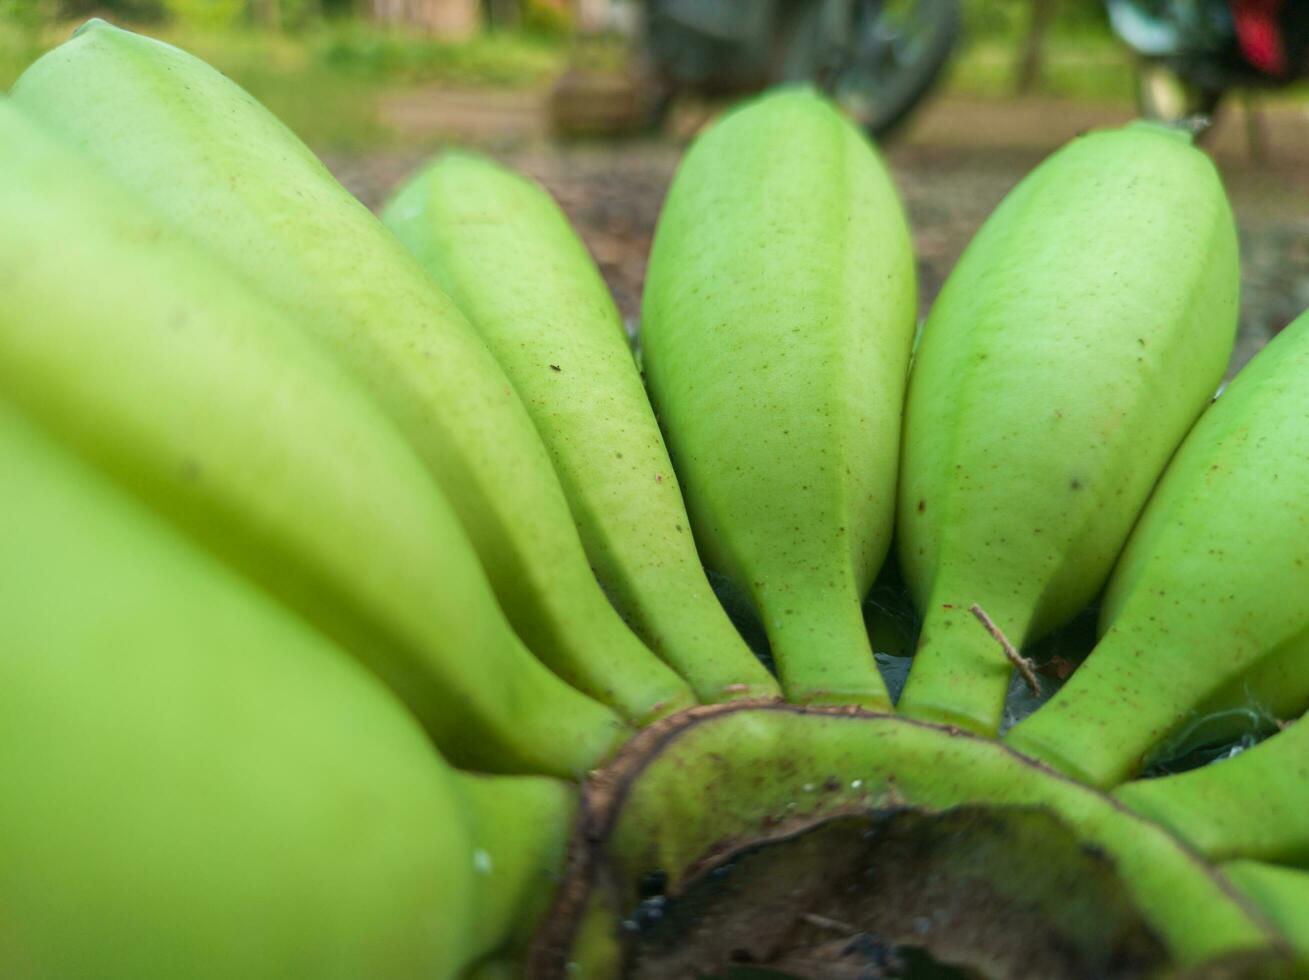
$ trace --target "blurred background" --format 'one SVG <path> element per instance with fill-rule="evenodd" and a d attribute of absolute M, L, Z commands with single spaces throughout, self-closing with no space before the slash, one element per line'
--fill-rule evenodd
<path fill-rule="evenodd" d="M 184 46 L 234 78 L 285 120 L 363 201 L 373 207 L 426 156 L 448 145 L 479 148 L 535 176 L 554 192 L 582 233 L 634 327 L 648 245 L 663 194 L 686 142 L 700 126 L 741 94 L 778 82 L 804 79 L 827 88 L 876 137 L 897 177 L 917 239 L 924 311 L 970 237 L 1002 196 L 1041 158 L 1081 131 L 1142 115 L 1213 122 L 1201 136 L 1223 173 L 1238 212 L 1244 261 L 1242 332 L 1234 369 L 1309 304 L 1309 47 L 1309 0 L 648 0 L 18 0 L 0 0 L 0 87 L 8 88 L 26 65 L 93 15 Z"/>

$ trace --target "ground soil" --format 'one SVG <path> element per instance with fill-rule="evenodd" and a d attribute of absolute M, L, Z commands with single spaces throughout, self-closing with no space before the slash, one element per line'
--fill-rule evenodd
<path fill-rule="evenodd" d="M 325 153 L 329 166 L 369 206 L 378 207 L 390 190 L 428 155 L 450 145 L 477 147 L 538 178 L 554 193 L 577 226 L 609 282 L 629 328 L 635 328 L 647 252 L 661 201 L 689 135 L 712 113 L 709 107 L 680 105 L 662 134 L 637 138 L 565 143 L 550 139 L 546 92 L 431 89 L 398 92 L 381 101 L 381 119 L 397 138 L 386 148 L 364 153 Z M 994 101 L 941 98 L 929 104 L 885 151 L 907 204 L 920 262 L 920 303 L 924 313 L 968 240 L 1005 193 L 1043 157 L 1078 132 L 1127 120 L 1130 108 L 1038 99 Z M 1252 116 L 1237 108 L 1219 121 L 1208 142 L 1228 186 L 1238 218 L 1243 260 L 1243 287 L 1240 337 L 1232 365 L 1233 371 L 1309 305 L 1309 110 L 1284 104 L 1263 107 Z M 1260 139 L 1251 140 L 1252 119 Z"/>

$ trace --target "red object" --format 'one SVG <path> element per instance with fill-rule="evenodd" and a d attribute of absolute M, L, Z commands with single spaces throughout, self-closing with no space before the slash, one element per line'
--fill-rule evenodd
<path fill-rule="evenodd" d="M 1233 4 L 1233 15 L 1240 49 L 1245 60 L 1260 71 L 1270 75 L 1281 76 L 1287 72 L 1287 57 L 1279 22 L 1284 0 L 1237 0 Z"/>

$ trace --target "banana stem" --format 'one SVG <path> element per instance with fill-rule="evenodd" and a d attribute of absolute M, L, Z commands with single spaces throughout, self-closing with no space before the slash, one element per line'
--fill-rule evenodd
<path fill-rule="evenodd" d="M 807 595 L 776 594 L 761 598 L 758 604 L 763 611 L 768 639 L 788 701 L 802 704 L 853 705 L 873 710 L 888 710 L 892 701 L 875 662 L 858 595 L 851 584 L 849 589 L 835 589 Z"/>
<path fill-rule="evenodd" d="M 919 865 L 898 866 L 906 892 L 879 912 L 845 888 L 851 860 L 848 847 L 825 852 L 820 838 L 827 830 L 858 825 L 865 841 L 879 838 L 896 814 L 916 813 L 923 828 L 970 805 L 978 821 L 936 826 L 950 832 L 904 837 L 946 848 L 1001 827 L 1013 828 L 1002 869 L 982 874 L 993 894 L 1025 894 L 1025 881 L 1055 882 L 1051 916 L 1027 932 L 1033 952 L 1056 931 L 1080 936 L 1078 922 L 1103 919 L 1077 910 L 1095 908 L 1099 893 L 1080 874 L 1089 848 L 1106 857 L 1119 885 L 1103 882 L 1114 895 L 1120 885 L 1175 964 L 1196 964 L 1216 955 L 1277 945 L 1272 931 L 1209 865 L 1162 828 L 1133 814 L 1102 793 L 1065 778 L 995 743 L 950 729 L 847 707 L 816 708 L 758 703 L 702 706 L 640 731 L 608 767 L 588 781 L 567 858 L 567 873 L 528 951 L 528 974 L 535 977 L 616 976 L 612 963 L 670 949 L 682 967 L 700 966 L 736 924 L 774 906 L 759 895 L 780 881 L 797 922 L 808 912 L 884 935 L 924 876 Z M 808 858 L 802 857 L 784 873 L 726 880 L 773 844 L 783 847 L 804 837 L 816 843 Z M 1092 959 L 1126 936 L 1101 932 L 1080 937 Z M 989 904 L 969 899 L 960 915 L 976 932 Z M 1060 826 L 1058 847 L 1041 827 L 1023 835 L 1024 820 L 1039 818 Z M 862 879 L 875 880 L 905 854 L 907 845 L 889 849 L 891 865 L 870 864 Z M 962 865 L 952 859 L 935 864 L 951 877 Z M 938 909 L 940 893 L 922 898 L 925 909 Z M 1026 847 L 1038 845 L 1046 856 L 1034 860 Z M 956 954 L 978 955 L 980 951 L 951 947 Z M 1068 880 L 1084 881 L 1080 889 L 1067 890 Z M 778 951 L 770 931 L 764 947 Z M 949 942 L 947 929 L 930 942 Z"/>
<path fill-rule="evenodd" d="M 1039 693 L 1039 682 L 1029 661 L 1019 653 L 1009 638 L 1022 638 L 1027 630 L 1027 617 L 1006 612 L 990 604 L 933 601 L 929 604 L 918 647 L 898 708 L 906 716 L 942 724 L 954 725 L 975 734 L 991 736 L 998 732 L 1013 667 L 1017 667 L 1034 693 Z"/>
<path fill-rule="evenodd" d="M 474 839 L 473 863 L 478 888 L 473 897 L 473 921 L 478 931 L 472 945 L 475 960 L 496 956 L 521 945 L 531 935 L 550 902 L 560 876 L 577 805 L 576 786 L 544 776 L 489 776 L 459 772 L 456 781 L 469 813 Z"/>
<path fill-rule="evenodd" d="M 1300 967 L 1309 966 L 1309 871 L 1243 860 L 1223 864 L 1222 870 L 1238 889 L 1259 907 L 1282 933 L 1301 960 Z M 1303 975 L 1298 972 L 1289 975 Z"/>
<path fill-rule="evenodd" d="M 1115 790 L 1113 795 L 1136 812 L 1169 828 L 1211 860 L 1242 858 L 1299 863 L 1309 862 L 1309 753 L 1309 719 L 1303 719 L 1234 758 L 1177 775 L 1128 783 Z"/>

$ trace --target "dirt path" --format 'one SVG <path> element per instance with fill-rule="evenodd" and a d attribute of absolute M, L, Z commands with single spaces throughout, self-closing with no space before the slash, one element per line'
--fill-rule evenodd
<path fill-rule="evenodd" d="M 676 138 L 562 146 L 549 143 L 541 92 L 420 91 L 397 94 L 383 101 L 382 118 L 402 135 L 394 149 L 361 155 L 329 156 L 328 162 L 349 187 L 373 207 L 428 154 L 450 144 L 477 146 L 542 181 L 560 200 L 596 257 L 629 324 L 635 325 L 647 251 L 658 209 L 684 144 Z M 933 102 L 886 152 L 910 214 L 919 257 L 922 309 L 924 313 L 968 240 L 1005 193 L 1036 163 L 1064 141 L 1090 128 L 1122 122 L 1130 115 L 1124 108 L 1039 100 L 1007 103 L 952 98 Z M 1241 231 L 1243 262 L 1241 337 L 1232 367 L 1239 366 L 1309 304 L 1309 115 L 1303 107 L 1279 106 L 1263 112 L 1269 155 L 1262 163 L 1251 160 L 1240 113 L 1221 121 L 1210 144 L 1231 193 Z M 674 120 L 674 130 L 688 132 L 700 119 L 692 111 Z"/>

